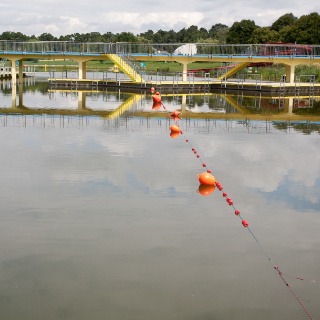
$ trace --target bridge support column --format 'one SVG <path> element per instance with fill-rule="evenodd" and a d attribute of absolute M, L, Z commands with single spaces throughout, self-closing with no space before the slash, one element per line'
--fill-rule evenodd
<path fill-rule="evenodd" d="M 20 60 L 19 63 L 19 83 L 22 84 L 23 82 L 23 60 Z"/>
<path fill-rule="evenodd" d="M 19 86 L 19 105 L 17 106 L 22 107 L 23 107 L 23 82 L 21 82 Z"/>
<path fill-rule="evenodd" d="M 184 94 L 182 96 L 181 111 L 184 112 L 186 111 L 186 108 L 187 96 L 188 95 Z"/>
<path fill-rule="evenodd" d="M 19 60 L 14 59 L 10 59 L 11 61 L 11 77 L 12 89 L 15 85 L 16 87 L 17 81 L 17 75 L 16 62 Z"/>
<path fill-rule="evenodd" d="M 291 65 L 286 65 L 286 82 L 289 83 L 294 83 L 295 77 L 295 65 L 293 64 Z"/>
<path fill-rule="evenodd" d="M 78 109 L 81 110 L 85 109 L 86 103 L 86 93 L 83 91 L 79 91 L 78 94 Z"/>
<path fill-rule="evenodd" d="M 287 109 L 287 113 L 288 115 L 292 115 L 293 111 L 293 105 L 294 99 L 291 97 L 287 99 L 285 99 L 285 108 Z"/>
<path fill-rule="evenodd" d="M 85 62 L 81 61 L 79 63 L 79 77 L 80 81 L 82 79 L 86 79 L 86 60 Z"/>
<path fill-rule="evenodd" d="M 182 80 L 183 81 L 187 81 L 187 73 L 188 69 L 187 66 L 188 68 L 188 63 L 182 63 L 183 65 Z"/>

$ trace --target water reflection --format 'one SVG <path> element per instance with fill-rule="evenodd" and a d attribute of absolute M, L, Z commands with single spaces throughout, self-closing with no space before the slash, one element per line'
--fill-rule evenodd
<path fill-rule="evenodd" d="M 44 113 L 78 115 L 96 115 L 116 117 L 126 112 L 133 116 L 151 117 L 155 116 L 159 117 L 165 114 L 161 109 L 161 105 L 152 107 L 151 96 L 149 92 L 143 91 L 136 93 L 131 93 L 111 90 L 99 91 L 94 89 L 85 91 L 69 90 L 50 90 L 48 82 L 40 82 L 33 78 L 27 78 L 21 86 L 11 87 L 11 81 L 4 81 L 0 83 L 1 95 L 1 101 L 0 110 L 5 113 Z M 242 91 L 231 94 L 222 91 L 218 92 L 186 93 L 175 92 L 163 94 L 161 99 L 170 112 L 176 109 L 183 111 L 185 118 L 213 118 L 266 119 L 274 120 L 278 119 L 320 121 L 320 97 L 312 95 L 306 96 L 298 95 L 290 97 L 281 95 L 277 96 L 263 96 L 260 92 L 249 95 Z"/>

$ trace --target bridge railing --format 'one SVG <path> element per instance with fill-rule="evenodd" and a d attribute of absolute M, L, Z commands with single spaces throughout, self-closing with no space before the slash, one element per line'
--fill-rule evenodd
<path fill-rule="evenodd" d="M 173 56 L 182 55 L 193 56 L 197 55 L 216 56 L 272 56 L 276 57 L 281 56 L 287 56 L 292 57 L 297 56 L 320 57 L 320 45 L 283 44 L 276 43 L 274 44 L 219 44 L 197 43 L 189 43 L 185 44 L 179 43 L 160 44 L 142 43 L 129 43 L 125 42 L 111 43 L 104 43 L 100 42 L 94 43 L 81 43 L 62 41 L 46 41 L 24 42 L 0 40 L 0 53 L 20 53 L 51 54 L 81 54 L 96 55 L 111 53 L 127 55 L 132 55 L 136 54 L 143 55 L 164 55 Z"/>

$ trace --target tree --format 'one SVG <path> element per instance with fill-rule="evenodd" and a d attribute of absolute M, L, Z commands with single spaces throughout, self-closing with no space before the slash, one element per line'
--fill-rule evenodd
<path fill-rule="evenodd" d="M 254 30 L 250 39 L 250 42 L 256 44 L 261 44 L 271 42 L 279 41 L 279 37 L 280 37 L 278 32 L 270 29 L 269 27 L 259 27 Z"/>
<path fill-rule="evenodd" d="M 184 36 L 182 40 L 182 42 L 186 43 L 190 43 L 197 42 L 198 37 L 199 33 L 198 27 L 194 25 L 191 26 L 185 30 L 185 32 Z"/>
<path fill-rule="evenodd" d="M 152 41 L 153 39 L 154 32 L 153 31 L 149 29 L 147 32 L 142 33 L 141 32 L 139 36 L 143 37 L 144 38 Z"/>
<path fill-rule="evenodd" d="M 39 41 L 54 41 L 58 39 L 49 33 L 42 33 L 38 38 Z"/>
<path fill-rule="evenodd" d="M 316 12 L 307 15 L 301 16 L 290 29 L 287 30 L 286 35 L 286 41 L 291 42 L 296 42 L 302 44 L 320 44 L 320 15 Z"/>
<path fill-rule="evenodd" d="M 229 29 L 230 28 L 226 25 L 220 23 L 212 26 L 208 32 L 209 37 L 213 39 L 215 42 L 220 43 L 226 43 L 226 40 Z"/>
<path fill-rule="evenodd" d="M 121 32 L 121 33 L 116 35 L 117 37 L 117 42 L 137 42 L 137 38 L 136 37 L 133 33 L 129 32 Z"/>
<path fill-rule="evenodd" d="M 21 33 L 21 32 L 6 31 L 2 33 L 0 37 L 3 40 L 8 40 L 23 41 L 27 41 L 29 37 Z"/>
<path fill-rule="evenodd" d="M 253 20 L 242 20 L 242 21 L 233 23 L 233 24 L 229 30 L 226 40 L 227 43 L 242 44 L 246 44 L 250 43 L 250 39 L 253 32 L 258 27 Z"/>
<path fill-rule="evenodd" d="M 288 13 L 280 17 L 272 24 L 270 29 L 278 32 L 285 27 L 289 26 L 293 26 L 296 21 L 297 21 L 297 17 L 295 17 L 292 13 Z"/>

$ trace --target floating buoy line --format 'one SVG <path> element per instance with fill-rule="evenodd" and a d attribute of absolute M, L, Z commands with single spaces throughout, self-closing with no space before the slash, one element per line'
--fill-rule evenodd
<path fill-rule="evenodd" d="M 200 162 L 202 167 L 205 171 L 201 173 L 197 176 L 200 184 L 198 191 L 202 196 L 208 196 L 214 192 L 216 188 L 222 193 L 223 198 L 225 198 L 226 202 L 234 211 L 236 217 L 240 218 L 242 226 L 246 228 L 273 267 L 283 283 L 286 285 L 309 319 L 314 320 L 310 312 L 296 293 L 286 279 L 287 278 L 276 263 L 272 259 L 271 257 L 261 244 L 260 242 L 249 226 L 249 222 L 243 218 L 239 209 L 237 209 L 231 197 L 225 191 L 221 183 L 213 176 L 211 171 L 203 160 L 198 152 L 194 147 L 186 136 L 183 130 L 179 127 L 178 122 L 181 118 L 181 112 L 177 110 L 173 112 L 168 112 L 169 117 L 174 121 L 174 124 L 170 126 L 170 138 L 178 138 L 180 135 L 184 137 L 185 142 L 189 145 L 193 153 Z M 168 111 L 161 99 L 161 94 L 157 91 L 152 97 L 153 101 L 153 105 L 152 109 L 160 109 L 161 107 L 165 110 Z M 317 281 L 302 278 L 300 277 L 293 277 L 297 280 L 315 282 Z M 155 92 L 155 88 L 151 88 L 151 93 Z"/>

